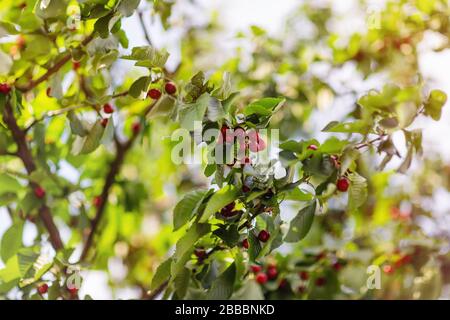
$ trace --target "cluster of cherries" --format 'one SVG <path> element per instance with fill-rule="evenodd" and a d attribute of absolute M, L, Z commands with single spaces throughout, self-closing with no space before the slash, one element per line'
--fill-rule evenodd
<path fill-rule="evenodd" d="M 219 144 L 229 144 L 234 143 L 235 139 L 239 142 L 240 151 L 244 151 L 249 150 L 252 152 L 258 152 L 263 151 L 267 147 L 265 141 L 261 138 L 257 130 L 252 129 L 248 131 L 239 126 L 233 129 L 232 129 L 226 124 L 221 127 L 219 136 L 218 141 Z"/>
<path fill-rule="evenodd" d="M 268 281 L 275 280 L 278 276 L 278 271 L 275 263 L 269 263 L 266 267 L 266 271 L 263 271 L 263 267 L 260 265 L 253 265 L 250 267 L 251 271 L 255 274 L 255 279 L 258 283 L 262 285 L 268 282 Z"/>
<path fill-rule="evenodd" d="M 108 103 L 107 103 L 103 105 L 102 109 L 105 114 L 110 115 L 114 113 L 114 109 L 112 105 Z M 140 122 L 137 121 L 133 123 L 131 128 L 133 133 L 133 134 L 137 135 L 140 131 L 141 130 L 141 126 Z M 107 118 L 103 118 L 101 121 L 101 125 L 104 127 L 106 127 L 108 123 L 109 119 Z"/>
<path fill-rule="evenodd" d="M 258 234 L 257 239 L 258 237 L 258 240 L 264 243 L 268 241 L 270 237 L 270 233 L 266 230 L 261 230 Z M 242 241 L 242 246 L 246 249 L 248 249 L 250 245 L 248 240 L 247 238 Z"/>
<path fill-rule="evenodd" d="M 174 95 L 176 93 L 177 89 L 176 85 L 172 82 L 167 82 L 166 84 L 165 82 L 164 88 L 165 92 L 170 95 Z M 155 88 L 153 88 L 149 90 L 147 94 L 147 97 L 152 99 L 157 100 L 161 97 L 162 93 L 159 89 Z"/>
<path fill-rule="evenodd" d="M 341 192 L 347 192 L 348 189 L 350 185 L 350 182 L 347 177 L 343 176 L 344 177 L 341 177 L 337 180 L 336 185 L 337 189 Z M 340 164 L 339 159 L 336 155 L 331 155 L 330 157 L 333 163 L 336 168 L 339 168 Z M 312 144 L 308 146 L 307 149 L 315 151 L 319 149 L 318 148 L 316 145 Z"/>
<path fill-rule="evenodd" d="M 396 269 L 400 268 L 405 265 L 410 263 L 412 260 L 412 255 L 410 254 L 404 254 L 394 261 L 393 265 L 391 264 L 387 264 L 383 265 L 382 269 L 384 273 L 389 274 L 393 274 Z"/>
<path fill-rule="evenodd" d="M 242 211 L 240 210 L 235 210 L 235 204 L 236 203 L 232 202 L 221 209 L 220 213 L 223 217 L 228 218 L 229 218 L 242 214 Z"/>
<path fill-rule="evenodd" d="M 43 295 L 47 293 L 49 288 L 48 284 L 44 283 L 37 287 L 37 290 L 40 295 Z M 67 288 L 68 292 L 70 293 L 71 297 L 75 297 L 77 295 L 78 291 L 79 290 L 75 287 L 71 288 Z"/>

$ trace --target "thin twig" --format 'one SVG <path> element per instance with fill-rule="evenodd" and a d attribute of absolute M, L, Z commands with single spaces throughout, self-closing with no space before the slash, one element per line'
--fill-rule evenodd
<path fill-rule="evenodd" d="M 376 138 L 365 143 L 363 143 L 359 145 L 355 146 L 355 149 L 359 150 L 360 149 L 364 147 L 365 147 L 369 146 L 378 141 L 382 139 L 387 135 L 383 134 Z"/>
<path fill-rule="evenodd" d="M 169 280 L 166 280 L 165 282 L 161 284 L 161 285 L 146 296 L 146 299 L 149 300 L 154 300 L 159 294 L 163 292 L 169 283 Z"/>
<path fill-rule="evenodd" d="M 24 130 L 26 132 L 28 131 L 35 125 L 39 122 L 44 120 L 44 119 L 53 117 L 58 116 L 77 109 L 84 107 L 84 106 L 79 105 L 77 106 L 72 106 L 56 110 L 49 111 L 45 113 L 39 118 L 35 118 Z"/>
<path fill-rule="evenodd" d="M 138 15 L 140 24 L 147 42 L 151 46 L 153 46 L 150 36 L 147 29 L 145 25 L 144 16 L 143 18 L 143 13 L 142 11 L 138 11 Z"/>

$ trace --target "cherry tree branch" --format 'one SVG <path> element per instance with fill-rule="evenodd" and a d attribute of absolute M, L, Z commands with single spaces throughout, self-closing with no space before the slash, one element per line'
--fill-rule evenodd
<path fill-rule="evenodd" d="M 89 251 L 93 244 L 94 237 L 97 231 L 100 222 L 104 214 L 106 208 L 107 202 L 111 188 L 115 182 L 116 177 L 119 173 L 126 155 L 139 135 L 139 132 L 134 132 L 127 142 L 121 143 L 115 134 L 114 136 L 114 140 L 116 144 L 117 153 L 110 165 L 110 169 L 106 176 L 102 191 L 100 195 L 101 201 L 97 208 L 96 213 L 91 222 L 91 227 L 87 239 L 80 257 L 80 261 L 86 261 Z M 156 103 L 156 100 L 145 109 L 144 114 L 146 115 L 153 107 Z"/>
<path fill-rule="evenodd" d="M 19 127 L 12 108 L 9 102 L 7 102 L 4 107 L 4 111 L 3 120 L 10 131 L 17 146 L 17 155 L 22 161 L 26 170 L 29 175 L 37 169 L 31 151 L 28 146 L 26 140 L 26 132 Z M 38 209 L 39 216 L 49 234 L 51 243 L 54 249 L 58 251 L 64 247 L 58 230 L 54 222 L 50 208 L 44 203 Z M 37 183 L 30 181 L 29 185 L 32 190 L 38 187 Z"/>
<path fill-rule="evenodd" d="M 146 40 L 150 46 L 153 46 L 150 36 L 147 29 L 145 25 L 145 22 L 143 17 L 143 13 L 142 11 L 138 11 L 138 15 L 140 24 Z"/>
<path fill-rule="evenodd" d="M 93 243 L 94 237 L 97 231 L 100 222 L 104 214 L 106 208 L 110 190 L 115 182 L 116 177 L 119 173 L 127 153 L 131 148 L 134 142 L 138 136 L 138 133 L 133 133 L 133 134 L 126 143 L 122 144 L 116 140 L 116 147 L 117 151 L 116 155 L 114 159 L 110 165 L 110 169 L 106 176 L 102 191 L 100 195 L 101 200 L 97 208 L 96 213 L 94 217 L 91 222 L 91 227 L 85 244 L 82 253 L 80 257 L 80 261 L 84 261 L 87 257 L 90 249 Z"/>
<path fill-rule="evenodd" d="M 21 87 L 16 87 L 19 91 L 25 92 L 29 91 L 33 89 L 41 83 L 47 80 L 54 74 L 60 70 L 72 57 L 73 56 L 69 53 L 65 53 L 60 60 L 56 62 L 53 66 L 48 69 L 46 73 L 37 79 L 35 80 L 31 80 L 27 86 Z M 86 46 L 89 42 L 93 40 L 93 36 L 92 34 L 88 36 L 82 41 L 82 42 L 80 46 Z"/>

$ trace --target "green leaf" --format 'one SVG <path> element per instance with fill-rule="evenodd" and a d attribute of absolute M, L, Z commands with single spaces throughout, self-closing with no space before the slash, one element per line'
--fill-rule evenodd
<path fill-rule="evenodd" d="M 19 264 L 19 260 L 17 255 L 15 255 L 5 262 L 5 267 L 2 269 L 0 271 L 0 283 L 3 282 L 7 283 L 17 279 L 18 281 L 22 275 L 20 271 Z"/>
<path fill-rule="evenodd" d="M 199 190 L 197 191 L 193 191 L 185 195 L 181 201 L 179 201 L 174 210 L 174 218 L 173 222 L 174 226 L 174 232 L 180 228 L 188 222 L 190 218 L 196 214 L 199 208 L 202 203 L 204 198 L 209 192 L 208 190 Z"/>
<path fill-rule="evenodd" d="M 21 248 L 22 244 L 23 227 L 23 223 L 15 223 L 4 233 L 1 242 L 1 253 L 0 251 L 2 261 L 6 262 L 11 257 L 16 254 L 19 249 Z"/>
<path fill-rule="evenodd" d="M 15 35 L 19 33 L 19 32 L 16 26 L 12 23 L 5 21 L 0 21 L 0 38 L 1 38 L 8 35 Z"/>
<path fill-rule="evenodd" d="M 166 116 L 172 112 L 176 102 L 175 98 L 169 95 L 163 95 L 156 103 L 153 107 L 149 113 L 147 117 L 149 119 L 159 116 Z"/>
<path fill-rule="evenodd" d="M 175 291 L 178 299 L 183 299 L 185 296 L 187 292 L 189 285 L 191 275 L 191 271 L 187 268 L 185 267 L 177 274 L 174 280 Z"/>
<path fill-rule="evenodd" d="M 366 122 L 361 120 L 357 120 L 357 121 L 345 123 L 340 123 L 336 121 L 331 122 L 322 129 L 322 132 L 329 132 L 350 133 L 356 133 L 365 134 L 369 132 L 370 131 L 370 127 Z"/>
<path fill-rule="evenodd" d="M 152 68 L 154 67 L 163 68 L 167 61 L 169 54 L 164 50 L 159 51 L 156 49 L 149 46 L 143 46 L 139 47 L 133 47 L 131 55 L 122 56 L 122 59 L 131 60 L 137 61 L 135 65 L 145 67 Z"/>
<path fill-rule="evenodd" d="M 0 52 L 0 75 L 4 75 L 8 74 L 11 69 L 13 62 L 10 56 L 2 51 L 1 49 Z M 0 111 L 1 109 L 1 104 L 0 106 Z"/>
<path fill-rule="evenodd" d="M 140 0 L 122 0 L 118 6 L 117 9 L 122 15 L 126 17 L 130 17 L 135 11 L 138 7 L 140 2 Z"/>
<path fill-rule="evenodd" d="M 308 203 L 305 207 L 301 209 L 295 218 L 291 221 L 289 230 L 285 238 L 285 242 L 297 242 L 305 238 L 311 228 L 314 219 L 317 203 L 316 201 L 311 201 L 313 202 Z"/>
<path fill-rule="evenodd" d="M 263 98 L 261 99 L 253 102 L 244 108 L 244 115 L 248 116 L 254 114 L 260 115 L 263 116 L 268 116 L 270 115 L 285 102 L 285 99 L 281 98 Z"/>
<path fill-rule="evenodd" d="M 211 215 L 223 208 L 223 207 L 237 199 L 240 191 L 235 187 L 231 185 L 227 185 L 213 194 L 213 195 L 208 202 L 202 216 L 199 221 L 201 223 L 205 222 L 209 219 Z"/>
<path fill-rule="evenodd" d="M 10 175 L 3 173 L 4 174 L 0 174 L 0 194 L 11 192 L 17 192 L 22 189 L 22 187 L 18 181 Z"/>
<path fill-rule="evenodd" d="M 110 33 L 114 26 L 121 18 L 122 17 L 118 14 L 114 14 L 112 11 L 111 13 L 98 19 L 95 23 L 94 26 L 94 30 L 98 32 L 101 38 L 105 39 L 109 37 Z"/>
<path fill-rule="evenodd" d="M 332 137 L 328 139 L 321 145 L 320 146 L 318 150 L 323 153 L 332 154 L 341 153 L 342 149 L 348 144 L 348 141 L 344 140 L 340 140 L 336 137 Z"/>
<path fill-rule="evenodd" d="M 228 98 L 231 94 L 232 87 L 231 80 L 231 76 L 229 72 L 224 72 L 222 85 L 214 90 L 211 94 L 213 96 L 217 98 L 217 99 L 224 100 Z"/>
<path fill-rule="evenodd" d="M 164 282 L 168 281 L 171 275 L 171 267 L 173 259 L 169 258 L 160 265 L 157 269 L 154 275 L 150 286 L 150 290 L 154 290 L 161 286 Z"/>
<path fill-rule="evenodd" d="M 34 11 L 37 16 L 43 19 L 56 18 L 65 15 L 68 2 L 67 0 L 40 0 L 36 2 L 35 9 Z"/>
<path fill-rule="evenodd" d="M 292 140 L 288 140 L 288 141 L 281 143 L 279 147 L 284 150 L 289 151 L 296 153 L 302 153 L 303 149 L 303 144 L 300 142 L 299 142 Z"/>
<path fill-rule="evenodd" d="M 20 287 L 24 287 L 36 282 L 37 281 L 52 267 L 53 263 L 53 261 L 48 259 L 49 258 L 43 255 L 38 255 L 30 268 L 28 270 L 23 276 L 19 284 Z"/>
<path fill-rule="evenodd" d="M 350 180 L 350 185 L 348 193 L 348 210 L 352 211 L 362 206 L 365 202 L 367 198 L 368 194 L 367 187 L 367 183 L 366 179 L 355 172 L 353 172 L 346 177 Z"/>
<path fill-rule="evenodd" d="M 250 232 L 247 239 L 249 243 L 249 247 L 248 252 L 250 260 L 251 261 L 255 261 L 259 255 L 262 249 L 261 244 L 257 237 L 256 236 L 253 232 Z"/>
<path fill-rule="evenodd" d="M 77 136 L 72 146 L 72 153 L 75 155 L 83 154 L 87 154 L 92 152 L 96 150 L 99 146 L 105 129 L 98 119 L 92 127 L 89 132 L 85 137 L 81 137 Z"/>
<path fill-rule="evenodd" d="M 430 93 L 428 98 L 424 105 L 425 107 L 425 114 L 429 115 L 432 118 L 437 121 L 441 119 L 442 109 L 445 104 L 447 100 L 447 96 L 446 93 L 440 90 L 432 90 Z"/>
<path fill-rule="evenodd" d="M 234 247 L 238 243 L 240 236 L 238 229 L 238 226 L 235 224 L 233 224 L 228 226 L 224 225 L 214 231 L 213 234 L 217 236 L 224 241 L 225 244 L 230 247 Z"/>
<path fill-rule="evenodd" d="M 185 105 L 184 107 L 179 110 L 179 119 L 181 127 L 187 130 L 192 131 L 194 130 L 194 124 L 197 120 L 197 122 L 202 122 L 206 112 L 210 103 L 211 98 L 208 93 L 205 93 L 199 97 L 196 102 L 189 104 Z"/>
<path fill-rule="evenodd" d="M 39 255 L 34 248 L 23 248 L 18 251 L 17 256 L 18 257 L 19 269 L 21 273 L 22 277 L 26 275 L 37 259 L 38 259 Z"/>
<path fill-rule="evenodd" d="M 213 283 L 207 295 L 207 300 L 225 300 L 229 298 L 232 294 L 234 285 L 236 278 L 236 268 L 235 263 L 232 263 Z"/>
<path fill-rule="evenodd" d="M 82 137 L 86 136 L 88 134 L 88 130 L 86 129 L 85 125 L 77 116 L 73 111 L 69 111 L 67 115 L 70 123 L 71 130 L 73 134 L 78 135 Z"/>
<path fill-rule="evenodd" d="M 179 239 L 176 245 L 175 255 L 174 256 L 177 260 L 182 257 L 186 253 L 193 252 L 194 244 L 204 235 L 210 231 L 210 224 L 204 224 L 198 223 L 192 225 L 183 237 Z"/>
<path fill-rule="evenodd" d="M 237 291 L 231 296 L 230 300 L 264 300 L 264 296 L 260 285 L 256 283 L 257 282 L 252 279 L 248 279 L 238 291 Z"/>
<path fill-rule="evenodd" d="M 136 80 L 131 86 L 129 90 L 129 94 L 133 97 L 136 98 L 140 98 L 142 94 L 146 94 L 151 81 L 150 77 L 146 76 L 143 76 Z"/>

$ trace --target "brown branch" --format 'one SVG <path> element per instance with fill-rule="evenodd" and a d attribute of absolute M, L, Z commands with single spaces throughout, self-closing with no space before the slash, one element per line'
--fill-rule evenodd
<path fill-rule="evenodd" d="M 31 151 L 28 147 L 26 140 L 26 135 L 25 131 L 21 130 L 17 123 L 13 110 L 9 102 L 7 102 L 4 107 L 4 112 L 3 119 L 11 133 L 14 140 L 17 145 L 17 155 L 22 161 L 28 174 L 30 174 L 36 170 L 36 166 Z M 50 236 L 50 241 L 55 250 L 63 249 L 63 244 L 58 230 L 54 222 L 50 208 L 45 203 L 40 206 L 38 210 L 40 219 L 41 219 Z M 33 190 L 39 185 L 31 180 L 29 185 Z"/>
<path fill-rule="evenodd" d="M 144 34 L 146 40 L 150 46 L 153 46 L 150 36 L 147 29 L 145 25 L 145 22 L 143 17 L 143 13 L 142 11 L 138 11 L 138 15 L 140 24 Z"/>
<path fill-rule="evenodd" d="M 128 95 L 129 91 L 127 89 L 126 91 L 115 94 L 112 95 L 112 97 L 113 99 Z"/>
<path fill-rule="evenodd" d="M 362 143 L 356 146 L 355 145 L 355 149 L 359 150 L 360 149 L 364 147 L 365 147 L 369 146 L 378 141 L 383 139 L 383 138 L 387 135 L 383 134 L 378 137 L 365 143 Z"/>
<path fill-rule="evenodd" d="M 36 86 L 50 78 L 53 74 L 57 72 L 71 59 L 72 55 L 69 53 L 67 53 L 58 61 L 51 67 L 48 69 L 46 73 L 37 79 L 35 80 L 31 80 L 27 86 L 23 87 L 16 87 L 19 91 L 25 92 L 29 91 L 35 88 Z M 93 40 L 93 35 L 90 35 L 83 40 L 80 46 L 86 46 L 89 42 Z"/>
<path fill-rule="evenodd" d="M 159 294 L 163 292 L 169 283 L 169 280 L 167 280 L 163 283 L 157 288 L 150 293 L 146 295 L 145 299 L 148 300 L 154 300 Z"/>
<path fill-rule="evenodd" d="M 116 155 L 114 159 L 110 165 L 110 169 L 106 176 L 105 181 L 100 197 L 101 201 L 97 208 L 96 213 L 94 217 L 91 222 L 91 227 L 85 244 L 82 253 L 80 257 L 80 261 L 84 261 L 86 259 L 93 242 L 94 237 L 98 228 L 100 222 L 103 216 L 105 211 L 110 190 L 114 183 L 124 161 L 125 157 L 127 153 L 131 148 L 134 142 L 138 136 L 138 133 L 134 133 L 131 137 L 126 143 L 122 144 L 116 139 L 116 145 L 117 151 Z"/>

